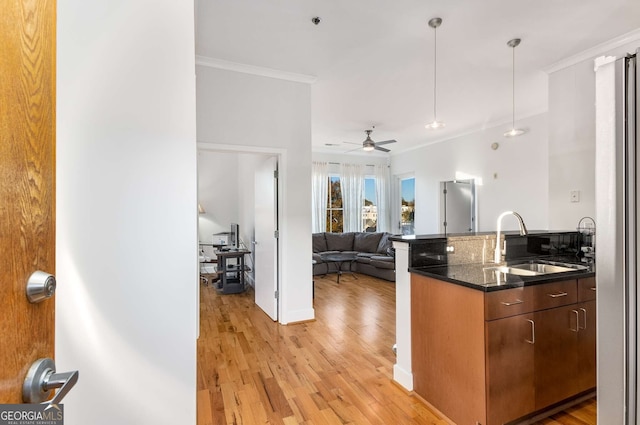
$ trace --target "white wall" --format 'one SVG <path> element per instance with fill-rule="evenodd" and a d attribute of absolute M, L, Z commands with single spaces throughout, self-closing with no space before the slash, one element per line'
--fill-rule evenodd
<path fill-rule="evenodd" d="M 395 155 L 391 159 L 391 169 L 393 176 L 414 173 L 416 180 L 416 207 L 415 222 L 416 234 L 434 234 L 439 232 L 440 182 L 456 179 L 456 172 L 462 172 L 482 179 L 482 185 L 477 187 L 478 231 L 495 231 L 497 217 L 502 211 L 511 210 L 521 213 L 528 229 L 548 229 L 548 199 L 547 195 L 548 177 L 547 114 L 541 114 L 517 122 L 518 126 L 530 129 L 523 136 L 508 139 L 503 136 L 506 126 L 494 127 L 446 141 Z M 517 221 L 504 219 L 503 229 L 518 230 Z M 490 145 L 496 141 L 499 145 L 498 150 L 492 150 Z"/>
<path fill-rule="evenodd" d="M 58 1 L 57 126 L 57 231 L 56 360 L 59 371 L 77 369 L 80 373 L 78 384 L 65 399 L 65 425 L 189 424 L 196 423 L 196 378 L 197 284 L 195 81 L 193 3 L 180 1 L 116 0 L 89 2 L 77 0 Z"/>
<path fill-rule="evenodd" d="M 199 215 L 199 241 L 206 243 L 212 243 L 214 233 L 223 232 L 230 232 L 230 223 L 237 223 L 239 210 L 238 204 L 239 200 L 238 181 L 238 153 L 213 152 L 199 150 L 198 155 L 198 201 L 206 212 Z"/>
<path fill-rule="evenodd" d="M 549 211 L 550 229 L 575 229 L 581 217 L 588 216 L 595 217 L 595 77 L 593 59 L 604 54 L 608 55 L 621 56 L 628 52 L 635 52 L 639 43 L 635 41 L 612 49 L 605 53 L 601 51 L 576 63 L 558 70 L 549 74 Z M 580 201 L 576 203 L 570 201 L 570 191 L 580 191 Z"/>
<path fill-rule="evenodd" d="M 549 192 L 550 228 L 575 229 L 582 216 L 595 216 L 595 91 L 593 61 L 584 61 L 577 64 L 549 74 Z M 571 191 L 579 191 L 579 202 L 571 202 L 570 195 Z"/>
<path fill-rule="evenodd" d="M 197 132 L 199 142 L 206 144 L 236 145 L 243 149 L 281 152 L 280 175 L 284 192 L 280 194 L 281 209 L 280 214 L 281 231 L 280 236 L 282 251 L 280 322 L 287 323 L 312 319 L 314 315 L 312 304 L 312 272 L 309 254 L 311 250 L 311 152 L 311 124 L 310 85 L 206 67 L 197 66 Z"/>

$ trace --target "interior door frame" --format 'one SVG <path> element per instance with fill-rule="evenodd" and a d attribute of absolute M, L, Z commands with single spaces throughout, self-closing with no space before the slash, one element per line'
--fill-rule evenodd
<path fill-rule="evenodd" d="M 211 142 L 197 141 L 197 151 L 217 152 L 224 153 L 253 154 L 266 155 L 275 156 L 278 166 L 277 193 L 278 198 L 276 208 L 277 212 L 277 227 L 279 232 L 279 236 L 277 246 L 277 289 L 279 293 L 277 301 L 278 323 L 280 323 L 281 317 L 283 293 L 281 284 L 282 282 L 282 266 L 281 261 L 285 243 L 284 230 L 282 223 L 286 223 L 286 212 L 284 208 L 286 198 L 286 194 L 283 183 L 285 181 L 287 170 L 287 153 L 286 149 L 279 148 L 250 146 L 244 145 L 222 144 Z M 196 300 L 198 307 L 200 304 L 199 291 L 196 291 Z M 197 326 L 199 336 L 199 315 Z"/>

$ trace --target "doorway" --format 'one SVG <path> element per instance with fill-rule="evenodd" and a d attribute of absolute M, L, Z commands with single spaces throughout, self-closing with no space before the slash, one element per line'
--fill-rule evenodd
<path fill-rule="evenodd" d="M 220 238 L 219 234 L 228 232 L 230 223 L 237 223 L 239 228 L 239 241 L 241 247 L 252 252 L 246 256 L 246 264 L 250 270 L 246 274 L 248 285 L 254 288 L 255 303 L 273 320 L 277 322 L 279 309 L 278 288 L 280 277 L 280 266 L 279 262 L 281 248 L 278 244 L 278 214 L 280 186 L 276 172 L 280 157 L 279 153 L 266 150 L 234 147 L 227 148 L 214 145 L 200 143 L 198 151 L 198 201 L 204 213 L 199 214 L 198 227 L 198 236 L 205 257 L 215 258 L 214 252 L 215 248 L 205 245 Z M 268 181 L 261 183 L 265 175 Z"/>
<path fill-rule="evenodd" d="M 476 193 L 474 180 L 453 180 L 440 182 L 440 233 L 445 234 L 474 232 L 476 230 Z"/>

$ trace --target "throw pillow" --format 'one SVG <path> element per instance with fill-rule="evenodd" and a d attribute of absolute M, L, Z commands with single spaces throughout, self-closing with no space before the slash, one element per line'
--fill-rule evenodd
<path fill-rule="evenodd" d="M 385 232 L 381 238 L 378 247 L 377 252 L 382 254 L 386 254 L 387 253 L 387 249 L 392 247 L 392 241 L 388 238 L 392 235 L 386 232 Z"/>
<path fill-rule="evenodd" d="M 327 247 L 327 243 L 325 238 L 325 234 L 326 233 L 323 232 L 319 233 L 313 233 L 312 236 L 312 242 L 313 252 L 324 252 L 328 250 Z"/>
<path fill-rule="evenodd" d="M 360 252 L 376 253 L 378 246 L 383 233 L 368 233 L 361 232 L 355 233 L 354 240 L 354 250 Z"/>
<path fill-rule="evenodd" d="M 325 233 L 325 237 L 327 242 L 327 250 L 336 251 L 353 251 L 354 233 L 349 232 L 347 233 Z"/>

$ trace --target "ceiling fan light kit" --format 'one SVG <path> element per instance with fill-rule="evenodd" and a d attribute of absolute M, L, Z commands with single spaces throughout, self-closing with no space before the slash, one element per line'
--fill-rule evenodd
<path fill-rule="evenodd" d="M 508 41 L 507 45 L 512 48 L 512 129 L 504 133 L 504 137 L 516 137 L 526 133 L 526 129 L 520 129 L 515 127 L 515 49 L 520 43 L 522 39 L 515 38 Z"/>
<path fill-rule="evenodd" d="M 367 137 L 365 141 L 363 141 L 363 150 L 366 151 L 373 151 L 375 148 L 375 142 L 373 142 L 369 135 L 370 135 L 370 130 L 368 134 L 367 132 Z"/>
<path fill-rule="evenodd" d="M 425 128 L 430 129 L 439 129 L 445 127 L 445 123 L 442 121 L 438 121 L 437 116 L 437 49 L 437 29 L 442 23 L 442 18 L 436 17 L 429 20 L 428 25 L 434 29 L 434 51 L 433 94 L 433 109 L 434 117 L 433 121 L 425 126 Z"/>
<path fill-rule="evenodd" d="M 362 150 L 368 152 L 376 150 L 384 152 L 390 152 L 390 150 L 382 147 L 379 145 L 383 145 L 392 143 L 396 143 L 396 140 L 388 140 L 380 142 L 374 142 L 371 138 L 371 134 L 374 130 L 365 130 L 366 135 L 367 135 L 366 139 L 362 143 Z"/>

